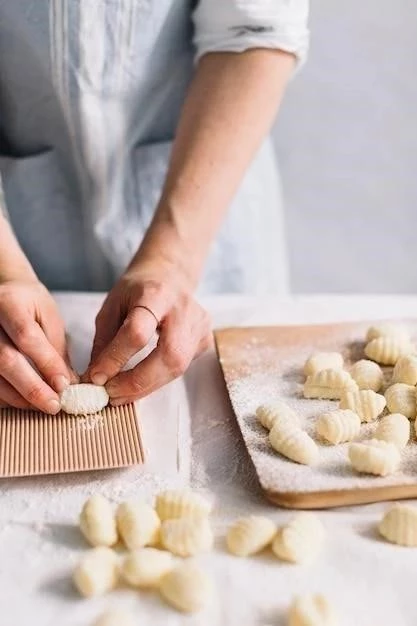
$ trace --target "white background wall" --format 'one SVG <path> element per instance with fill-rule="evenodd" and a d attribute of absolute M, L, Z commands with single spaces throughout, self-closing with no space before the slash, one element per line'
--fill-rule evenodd
<path fill-rule="evenodd" d="M 286 212 L 293 291 L 300 292 L 417 292 L 417 0 L 312 0 L 310 25 L 312 35 L 310 59 L 290 87 L 279 118 L 275 133 L 286 202 Z"/>

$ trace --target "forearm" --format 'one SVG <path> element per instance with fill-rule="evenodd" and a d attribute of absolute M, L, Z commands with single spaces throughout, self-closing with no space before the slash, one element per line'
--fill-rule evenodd
<path fill-rule="evenodd" d="M 156 254 L 182 269 L 192 285 L 197 283 L 210 245 L 242 177 L 246 169 L 272 124 L 295 61 L 292 55 L 280 51 L 257 49 L 240 54 L 218 53 L 205 55 L 200 62 L 185 102 L 177 132 L 166 182 L 154 219 L 133 262 L 147 259 Z"/>
<path fill-rule="evenodd" d="M 37 278 L 30 264 L 19 245 L 6 218 L 2 215 L 0 210 L 0 283 L 12 280 L 32 280 Z"/>

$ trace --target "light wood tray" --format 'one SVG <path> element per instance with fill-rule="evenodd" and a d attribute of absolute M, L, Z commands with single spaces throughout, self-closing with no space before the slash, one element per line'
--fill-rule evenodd
<path fill-rule="evenodd" d="M 269 500 L 275 504 L 290 508 L 323 508 L 417 497 L 417 444 L 414 437 L 414 424 L 411 423 L 412 441 L 404 451 L 400 471 L 385 478 L 357 474 L 351 469 L 347 457 L 347 444 L 331 446 L 320 443 L 320 462 L 316 467 L 310 467 L 290 462 L 272 450 L 269 444 L 266 430 L 256 422 L 255 412 L 258 405 L 276 399 L 283 399 L 296 410 L 302 419 L 303 426 L 313 437 L 315 419 L 322 411 L 337 408 L 337 401 L 305 400 L 301 392 L 304 378 L 302 371 L 304 362 L 313 351 L 341 351 L 347 366 L 363 357 L 364 338 L 370 322 L 327 325 L 274 327 L 230 328 L 215 331 L 215 339 L 219 358 L 229 395 L 244 441 L 255 467 L 262 489 Z M 359 439 L 371 438 L 376 424 L 363 425 Z M 417 321 L 407 322 L 413 337 L 417 338 Z M 392 368 L 384 368 L 386 383 L 390 380 Z"/>

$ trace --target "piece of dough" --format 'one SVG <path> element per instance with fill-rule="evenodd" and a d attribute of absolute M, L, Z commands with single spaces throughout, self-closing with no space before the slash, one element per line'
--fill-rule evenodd
<path fill-rule="evenodd" d="M 389 336 L 382 336 L 369 342 L 365 347 L 365 355 L 370 359 L 384 365 L 395 365 L 400 358 L 414 352 L 414 346 L 409 342 Z"/>
<path fill-rule="evenodd" d="M 316 423 L 316 431 L 319 436 L 328 442 L 334 445 L 353 440 L 360 432 L 361 421 L 358 415 L 350 409 L 339 409 L 334 411 L 324 413 L 319 416 Z"/>
<path fill-rule="evenodd" d="M 367 390 L 369 389 L 378 392 L 383 385 L 384 379 L 383 373 L 379 365 L 373 361 L 362 359 L 354 364 L 350 370 L 350 374 L 357 384 L 360 390 Z"/>
<path fill-rule="evenodd" d="M 145 502 L 137 501 L 122 502 L 117 508 L 116 517 L 118 531 L 126 547 L 131 550 L 137 549 L 157 542 L 159 538 L 160 520 L 157 514 L 153 508 Z"/>
<path fill-rule="evenodd" d="M 289 612 L 289 617 L 288 626 L 338 626 L 338 620 L 332 607 L 324 596 L 320 594 L 311 594 L 296 597 L 291 606 Z"/>
<path fill-rule="evenodd" d="M 360 418 L 362 422 L 369 422 L 375 420 L 383 411 L 387 403 L 384 396 L 371 390 L 359 390 L 357 391 L 349 391 L 343 394 L 339 406 L 340 409 L 349 409 L 356 413 Z"/>
<path fill-rule="evenodd" d="M 157 587 L 162 577 L 172 569 L 174 565 L 173 558 L 171 554 L 167 552 L 153 548 L 142 548 L 128 554 L 123 563 L 121 570 L 121 574 L 123 578 L 129 585 L 139 588 L 148 588 Z"/>
<path fill-rule="evenodd" d="M 368 330 L 366 336 L 366 341 L 369 342 L 375 339 L 382 337 L 392 337 L 406 342 L 410 342 L 410 335 L 407 329 L 403 325 L 394 323 L 387 322 L 383 322 L 376 325 L 371 326 Z"/>
<path fill-rule="evenodd" d="M 272 543 L 272 549 L 275 555 L 280 559 L 294 563 L 301 563 L 310 562 L 315 559 L 322 547 L 324 539 L 324 528 L 318 516 L 309 512 L 303 512 L 298 514 L 286 525 L 279 529 Z"/>
<path fill-rule="evenodd" d="M 237 556 L 246 557 L 258 553 L 271 543 L 277 530 L 275 523 L 266 517 L 253 515 L 238 520 L 228 529 L 226 541 L 229 552 Z"/>
<path fill-rule="evenodd" d="M 398 468 L 401 459 L 399 451 L 395 444 L 382 440 L 374 439 L 362 442 L 357 442 L 350 444 L 349 451 L 349 457 L 352 467 L 360 473 L 367 473 L 377 475 L 384 476 L 394 473 Z"/>
<path fill-rule="evenodd" d="M 337 352 L 319 352 L 310 356 L 306 362 L 304 366 L 304 374 L 307 376 L 312 375 L 316 373 L 325 369 L 342 369 L 344 364 L 343 358 L 341 354 Z"/>
<path fill-rule="evenodd" d="M 178 566 L 163 577 L 160 587 L 160 592 L 163 599 L 170 605 L 180 611 L 190 613 L 201 610 L 210 601 L 213 591 L 212 583 L 208 575 L 195 564 L 191 562 L 187 562 Z"/>
<path fill-rule="evenodd" d="M 384 416 L 379 423 L 375 432 L 374 437 L 378 439 L 393 443 L 400 449 L 404 448 L 407 444 L 410 438 L 410 423 L 408 418 L 401 414 L 397 413 L 395 413 Z"/>
<path fill-rule="evenodd" d="M 89 543 L 93 546 L 112 546 L 117 543 L 118 537 L 115 516 L 110 502 L 100 494 L 95 494 L 86 501 L 81 512 L 79 522 L 81 532 Z"/>
<path fill-rule="evenodd" d="M 295 411 L 288 406 L 284 401 L 275 401 L 274 403 L 262 405 L 257 408 L 256 413 L 257 419 L 267 430 L 271 430 L 273 426 L 278 424 L 283 427 L 295 426 L 299 426 L 299 418 Z"/>
<path fill-rule="evenodd" d="M 273 449 L 292 461 L 302 464 L 309 465 L 315 464 L 319 458 L 319 452 L 318 447 L 312 438 L 303 430 L 295 428 L 282 429 L 274 426 L 269 434 L 269 441 Z"/>
<path fill-rule="evenodd" d="M 104 408 L 109 403 L 109 397 L 104 386 L 82 383 L 84 384 L 74 384 L 67 387 L 60 395 L 61 410 L 69 414 L 78 415 L 86 415 L 96 413 Z"/>
<path fill-rule="evenodd" d="M 416 386 L 417 382 L 417 355 L 408 355 L 398 359 L 393 371 L 392 382 L 395 383 L 402 383 L 414 386 Z"/>
<path fill-rule="evenodd" d="M 388 408 L 391 413 L 400 413 L 411 419 L 416 419 L 416 388 L 413 386 L 400 383 L 395 383 L 386 390 L 385 395 Z"/>
<path fill-rule="evenodd" d="M 417 508 L 409 505 L 401 504 L 396 504 L 389 509 L 385 514 L 379 525 L 379 531 L 382 536 L 390 542 L 404 546 L 417 547 Z"/>
<path fill-rule="evenodd" d="M 201 495 L 190 490 L 167 490 L 157 494 L 155 507 L 158 515 L 161 521 L 169 519 L 174 519 L 184 517 L 205 517 L 210 514 L 212 507 L 211 503 Z"/>
<path fill-rule="evenodd" d="M 94 622 L 94 626 L 137 626 L 137 623 L 135 619 L 132 614 L 125 611 L 121 609 L 110 609 L 104 613 Z"/>
<path fill-rule="evenodd" d="M 73 576 L 74 583 L 80 594 L 85 597 L 89 597 L 101 595 L 109 591 L 115 587 L 118 581 L 119 574 L 117 557 L 116 553 L 107 547 L 98 547 L 88 551 L 82 558 L 75 570 Z"/>
<path fill-rule="evenodd" d="M 173 554 L 183 557 L 187 557 L 210 551 L 212 549 L 214 540 L 210 524 L 206 518 L 187 518 L 170 519 L 162 522 L 160 533 L 160 539 L 162 546 Z"/>
<path fill-rule="evenodd" d="M 304 386 L 304 397 L 312 399 L 339 399 L 345 391 L 357 389 L 357 385 L 348 372 L 340 369 L 327 369 L 319 371 L 315 374 L 308 376 Z"/>

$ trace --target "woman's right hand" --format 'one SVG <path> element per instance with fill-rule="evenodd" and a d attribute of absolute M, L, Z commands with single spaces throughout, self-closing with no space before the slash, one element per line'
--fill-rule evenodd
<path fill-rule="evenodd" d="M 76 381 L 77 377 L 69 364 L 66 345 L 65 329 L 56 304 L 46 288 L 37 279 L 0 281 L 0 407 L 11 406 L 19 408 L 35 408 L 50 414 L 56 414 L 60 411 L 59 393 L 72 382 Z"/>

